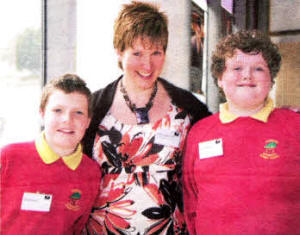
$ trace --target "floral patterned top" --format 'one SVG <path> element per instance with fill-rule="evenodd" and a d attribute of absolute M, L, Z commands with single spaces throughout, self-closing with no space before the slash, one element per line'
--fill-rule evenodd
<path fill-rule="evenodd" d="M 190 119 L 185 111 L 171 104 L 169 110 L 165 116 L 156 122 L 143 125 L 130 125 L 122 123 L 108 112 L 98 128 L 93 149 L 93 158 L 99 163 L 102 173 L 101 192 L 94 206 L 86 230 L 91 234 L 187 234 L 186 226 L 183 215 L 182 187 L 180 182 L 184 141 L 190 126 Z"/>

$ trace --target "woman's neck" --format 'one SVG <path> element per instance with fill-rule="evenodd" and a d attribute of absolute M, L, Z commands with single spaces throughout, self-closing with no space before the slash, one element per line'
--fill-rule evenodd
<path fill-rule="evenodd" d="M 129 83 L 123 80 L 123 85 L 128 95 L 131 102 L 137 106 L 135 107 L 144 107 L 148 102 L 150 98 L 152 93 L 153 93 L 154 85 L 148 88 L 141 88 L 131 85 L 131 83 Z M 119 90 L 120 88 L 120 83 L 119 85 Z"/>

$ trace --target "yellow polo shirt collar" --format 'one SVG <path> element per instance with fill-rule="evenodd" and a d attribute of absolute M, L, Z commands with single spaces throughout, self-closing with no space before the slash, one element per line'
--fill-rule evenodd
<path fill-rule="evenodd" d="M 45 136 L 43 131 L 40 136 L 37 138 L 35 142 L 36 148 L 42 160 L 45 164 L 50 164 L 55 162 L 60 159 L 60 156 L 55 153 L 50 147 L 46 141 Z M 65 163 L 67 167 L 73 170 L 76 170 L 80 163 L 82 159 L 82 149 L 81 144 L 79 144 L 75 152 L 70 155 L 62 157 L 63 162 Z"/>
<path fill-rule="evenodd" d="M 272 99 L 270 98 L 268 98 L 266 102 L 266 104 L 260 111 L 253 115 L 251 115 L 252 118 L 266 123 L 268 120 L 269 115 L 270 115 L 274 108 L 274 104 Z M 228 103 L 224 103 L 220 105 L 220 119 L 223 124 L 232 122 L 238 118 L 239 118 L 239 116 L 234 114 L 229 111 L 228 107 Z"/>

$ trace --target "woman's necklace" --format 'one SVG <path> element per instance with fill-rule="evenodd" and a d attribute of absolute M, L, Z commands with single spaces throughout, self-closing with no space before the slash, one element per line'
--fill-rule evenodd
<path fill-rule="evenodd" d="M 137 124 L 145 124 L 149 123 L 149 117 L 148 113 L 151 108 L 153 105 L 153 101 L 156 95 L 158 89 L 157 88 L 157 81 L 155 82 L 153 91 L 152 92 L 149 100 L 145 107 L 137 108 L 135 104 L 133 104 L 129 98 L 128 94 L 123 84 L 122 80 L 121 79 L 120 88 L 121 93 L 122 91 L 123 97 L 127 105 L 130 109 L 135 115 L 137 120 Z"/>

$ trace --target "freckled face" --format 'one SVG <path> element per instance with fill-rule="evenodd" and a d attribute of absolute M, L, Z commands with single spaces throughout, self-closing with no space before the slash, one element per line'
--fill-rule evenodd
<path fill-rule="evenodd" d="M 65 156 L 73 153 L 81 139 L 82 139 L 86 129 L 89 125 L 90 119 L 88 116 L 88 101 L 86 96 L 77 92 L 73 92 L 68 94 L 58 89 L 53 91 L 53 92 L 49 97 L 46 105 L 44 111 L 41 111 L 41 116 L 44 122 L 45 130 L 45 137 L 47 142 L 54 152 L 61 156 Z"/>
<path fill-rule="evenodd" d="M 245 53 L 240 50 L 236 50 L 232 58 L 227 58 L 225 62 L 225 70 L 221 76 L 218 80 L 218 84 L 223 90 L 230 108 L 234 107 L 241 110 L 247 110 L 249 111 L 261 108 L 264 106 L 265 99 L 266 99 L 272 87 L 271 77 L 270 72 L 268 66 L 261 53 L 257 54 L 249 54 Z"/>
<path fill-rule="evenodd" d="M 152 88 L 155 82 L 162 71 L 165 59 L 165 53 L 163 49 L 162 45 L 153 45 L 149 39 L 145 38 L 142 41 L 139 37 L 133 44 L 133 46 L 124 50 L 123 52 L 118 52 L 120 60 L 122 64 L 124 72 L 124 77 L 126 84 L 130 83 L 130 86 L 136 89 L 145 89 Z"/>

